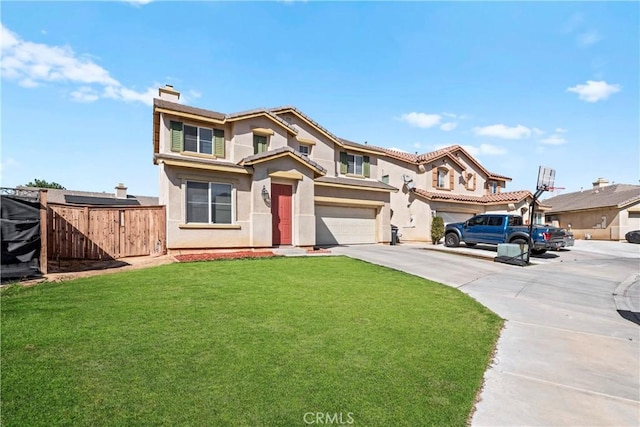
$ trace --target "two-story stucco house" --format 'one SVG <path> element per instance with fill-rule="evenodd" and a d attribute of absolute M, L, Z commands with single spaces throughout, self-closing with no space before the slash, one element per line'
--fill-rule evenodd
<path fill-rule="evenodd" d="M 501 192 L 509 178 L 488 172 L 461 147 L 455 146 L 418 156 L 353 142 L 339 138 L 294 107 L 263 108 L 228 114 L 183 105 L 178 102 L 180 94 L 171 85 L 160 88 L 153 109 L 153 162 L 159 166 L 159 202 L 167 207 L 167 248 L 170 253 L 213 249 L 262 248 L 285 245 L 304 247 L 340 244 L 389 243 L 391 238 L 391 224 L 398 225 L 405 240 L 430 241 L 431 216 L 442 215 L 447 222 L 487 211 L 518 211 L 527 208 L 532 196 L 526 191 L 507 193 Z"/>

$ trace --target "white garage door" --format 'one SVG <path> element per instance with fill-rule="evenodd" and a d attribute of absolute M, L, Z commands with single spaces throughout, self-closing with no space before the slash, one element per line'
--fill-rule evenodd
<path fill-rule="evenodd" d="M 356 244 L 375 243 L 376 219 L 375 221 L 376 209 L 368 208 L 316 205 L 316 245 L 323 245 L 348 244 Z"/>
<path fill-rule="evenodd" d="M 450 223 L 463 222 L 475 215 L 471 213 L 448 212 L 446 211 L 436 211 L 436 216 L 442 217 L 445 225 Z"/>

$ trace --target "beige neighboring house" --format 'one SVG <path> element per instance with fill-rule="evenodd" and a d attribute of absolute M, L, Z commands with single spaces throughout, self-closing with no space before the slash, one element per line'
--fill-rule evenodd
<path fill-rule="evenodd" d="M 346 244 L 389 243 L 391 239 L 391 224 L 398 226 L 404 240 L 429 241 L 432 215 L 442 215 L 446 222 L 465 219 L 476 213 L 493 212 L 527 213 L 532 196 L 528 191 L 503 192 L 509 178 L 488 172 L 461 147 L 455 146 L 418 156 L 341 139 L 294 107 L 262 108 L 227 114 L 179 104 L 180 93 L 168 85 L 160 89 L 153 108 L 153 162 L 159 166 L 159 202 L 167 208 L 167 246 L 169 253 L 203 251 L 212 249 L 263 248 L 286 245 L 306 247 Z"/>
<path fill-rule="evenodd" d="M 640 229 L 640 185 L 610 184 L 605 178 L 598 178 L 591 189 L 559 195 L 542 201 L 551 208 L 546 212 L 546 221 L 553 225 L 571 229 L 577 239 L 587 238 L 602 240 L 624 240 L 625 234 L 629 231 Z"/>

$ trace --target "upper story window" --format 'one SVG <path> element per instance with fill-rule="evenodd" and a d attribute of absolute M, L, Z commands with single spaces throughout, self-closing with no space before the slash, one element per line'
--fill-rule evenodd
<path fill-rule="evenodd" d="M 214 155 L 217 157 L 224 157 L 225 153 L 225 146 L 224 131 L 220 129 L 214 129 L 188 125 L 175 121 L 170 121 L 170 150 L 176 152 L 187 152 L 198 153 L 208 155 Z"/>
<path fill-rule="evenodd" d="M 268 150 L 268 141 L 267 136 L 254 134 L 253 138 L 254 150 L 254 154 L 257 154 L 265 152 Z"/>
<path fill-rule="evenodd" d="M 498 185 L 497 181 L 489 181 L 488 184 L 488 190 L 490 194 L 497 194 L 498 192 Z"/>
<path fill-rule="evenodd" d="M 233 205 L 232 201 L 233 191 L 232 184 L 222 183 L 206 182 L 186 181 L 186 223 L 193 223 L 216 224 L 231 224 L 233 221 Z"/>
<path fill-rule="evenodd" d="M 340 173 L 344 175 L 353 175 L 366 177 L 370 177 L 370 160 L 368 156 L 358 155 L 345 152 L 340 152 Z"/>
<path fill-rule="evenodd" d="M 444 167 L 440 167 L 433 170 L 433 187 L 438 189 L 445 190 L 453 190 L 453 171 L 448 168 Z"/>
<path fill-rule="evenodd" d="M 300 153 L 308 156 L 309 155 L 311 150 L 311 145 L 301 144 L 299 146 L 299 151 Z"/>

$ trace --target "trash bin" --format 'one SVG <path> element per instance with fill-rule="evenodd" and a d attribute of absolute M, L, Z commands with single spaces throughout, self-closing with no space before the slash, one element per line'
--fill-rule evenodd
<path fill-rule="evenodd" d="M 390 244 L 393 245 L 397 245 L 398 241 L 398 227 L 393 225 L 391 225 L 391 240 Z"/>

